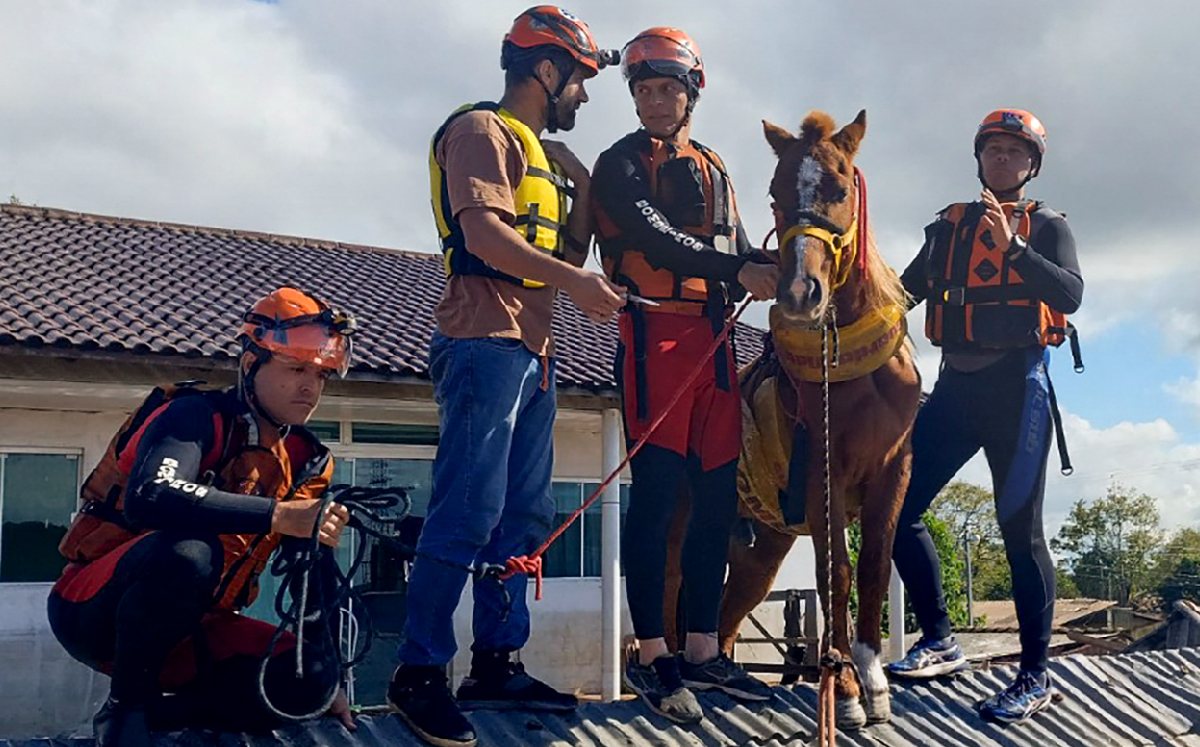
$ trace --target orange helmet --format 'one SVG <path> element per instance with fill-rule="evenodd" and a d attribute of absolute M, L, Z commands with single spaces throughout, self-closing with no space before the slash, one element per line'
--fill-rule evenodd
<path fill-rule="evenodd" d="M 1046 150 L 1046 132 L 1040 120 L 1028 111 L 1016 109 L 1001 109 L 989 113 L 979 125 L 974 142 L 975 155 L 978 156 L 983 147 L 983 143 L 989 136 L 997 134 L 1009 134 L 1024 140 L 1034 148 L 1038 166 Z"/>
<path fill-rule="evenodd" d="M 349 369 L 352 351 L 351 335 L 356 331 L 356 321 L 352 315 L 332 310 L 327 304 L 293 287 L 283 286 L 260 299 L 243 315 L 239 337 L 245 349 L 265 356 L 276 355 L 299 362 L 314 364 L 344 377 Z"/>
<path fill-rule="evenodd" d="M 503 40 L 501 62 L 502 69 L 508 69 L 511 60 L 522 52 L 548 46 L 565 50 L 577 64 L 589 71 L 589 77 L 607 65 L 616 63 L 615 51 L 599 49 L 587 25 L 568 11 L 552 5 L 540 5 L 528 9 L 518 16 Z"/>
<path fill-rule="evenodd" d="M 669 27 L 653 27 L 643 31 L 627 44 L 621 54 L 621 61 L 624 78 L 631 86 L 636 81 L 654 77 L 677 77 L 688 87 L 690 96 L 697 96 L 705 83 L 704 69 L 698 45 L 681 29 Z"/>

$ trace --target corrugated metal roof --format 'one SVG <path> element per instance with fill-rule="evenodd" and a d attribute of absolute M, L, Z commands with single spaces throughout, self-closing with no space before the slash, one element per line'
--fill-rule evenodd
<path fill-rule="evenodd" d="M 1064 696 L 1057 705 L 1024 724 L 1003 727 L 981 722 L 972 705 L 1007 684 L 1012 674 L 1011 667 L 972 671 L 948 681 L 893 687 L 893 720 L 889 724 L 873 726 L 855 734 L 840 733 L 838 744 L 863 746 L 942 745 L 950 747 L 1019 747 L 1123 745 L 1200 745 L 1200 648 L 1107 657 L 1071 656 L 1052 660 L 1051 671 Z M 813 741 L 815 733 L 815 689 L 803 685 L 794 690 L 777 688 L 771 702 L 743 706 L 720 694 L 702 695 L 706 718 L 702 724 L 684 729 L 648 712 L 636 701 L 583 704 L 573 716 L 515 713 L 477 712 L 470 714 L 483 746 L 610 745 L 752 745 L 756 747 L 796 746 Z M 364 716 L 353 736 L 329 720 L 293 726 L 270 735 L 214 735 L 195 732 L 161 735 L 159 745 L 230 745 L 298 747 L 313 745 L 342 745 L 346 747 L 395 747 L 421 744 L 401 722 L 390 716 Z M 0 747 L 82 745 L 83 741 L 49 740 L 0 742 Z"/>

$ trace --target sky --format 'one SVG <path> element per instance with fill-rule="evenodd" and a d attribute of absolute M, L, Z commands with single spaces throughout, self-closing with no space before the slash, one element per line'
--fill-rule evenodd
<path fill-rule="evenodd" d="M 1052 368 L 1076 473 L 1048 479 L 1045 520 L 1053 533 L 1076 500 L 1100 497 L 1112 481 L 1157 497 L 1166 528 L 1200 524 L 1200 263 L 1193 256 L 1200 247 L 1200 99 L 1192 53 L 1200 6 L 1189 2 L 1074 0 L 1020 7 L 968 2 L 871 3 L 752 0 L 740 3 L 604 1 L 566 6 L 590 24 L 602 47 L 620 47 L 645 26 L 680 25 L 699 42 L 708 83 L 697 109 L 693 137 L 719 151 L 730 169 L 747 229 L 755 242 L 771 225 L 766 190 L 775 160 L 761 133 L 764 118 L 794 130 L 810 109 L 824 109 L 843 123 L 865 108 L 869 127 L 857 162 L 869 179 L 872 223 L 881 253 L 900 270 L 919 248 L 923 226 L 945 205 L 978 194 L 970 143 L 979 120 L 991 109 L 1016 106 L 1036 112 L 1050 133 L 1043 173 L 1030 186 L 1030 194 L 1069 216 L 1086 282 L 1083 306 L 1076 317 L 1088 370 L 1074 375 L 1066 349 L 1056 351 Z M 0 2 L 0 197 L 85 212 L 290 234 L 413 250 L 436 251 L 436 236 L 428 205 L 427 140 L 451 109 L 464 102 L 499 97 L 499 40 L 525 3 L 277 0 L 139 0 Z M 620 74 L 609 69 L 592 81 L 575 130 L 560 135 L 586 163 L 637 123 Z M 936 377 L 938 354 L 921 339 L 921 309 L 909 317 L 927 389 Z M 986 486 L 987 467 L 977 458 L 959 476 Z M 765 305 L 755 305 L 750 321 L 765 325 Z"/>

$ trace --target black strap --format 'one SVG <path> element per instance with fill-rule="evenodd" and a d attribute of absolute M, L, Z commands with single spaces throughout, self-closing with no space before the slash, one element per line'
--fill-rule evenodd
<path fill-rule="evenodd" d="M 1055 431 L 1056 443 L 1060 461 L 1060 470 L 1064 476 L 1072 474 L 1074 470 L 1069 457 L 1061 415 L 1052 381 L 1047 374 L 1047 381 L 1050 405 Z"/>
<path fill-rule="evenodd" d="M 932 287 L 929 302 L 950 306 L 963 306 L 968 304 L 989 303 L 1006 303 L 1019 300 L 1036 301 L 1040 299 L 1023 285 L 1014 286 L 965 287 L 935 282 Z"/>
<path fill-rule="evenodd" d="M 634 373 L 636 397 L 636 416 L 639 421 L 645 421 L 648 417 L 648 406 L 647 402 L 648 392 L 646 373 L 646 324 L 645 313 L 636 304 L 632 304 L 629 308 L 633 339 L 632 353 L 634 357 Z"/>
<path fill-rule="evenodd" d="M 725 318 L 726 304 L 724 290 L 715 282 L 711 284 L 705 310 L 705 314 L 709 320 L 714 337 L 719 336 L 725 325 Z M 730 391 L 732 384 L 730 380 L 726 351 L 732 352 L 732 348 L 722 344 L 713 355 L 715 382 L 720 391 Z M 729 340 L 732 341 L 734 330 L 730 330 Z"/>
<path fill-rule="evenodd" d="M 807 428 L 802 421 L 797 421 L 793 429 L 792 448 L 789 461 L 787 483 L 784 490 L 779 491 L 781 513 L 785 524 L 796 525 L 806 523 L 806 513 L 807 475 L 809 463 Z M 796 396 L 798 400 L 801 394 L 797 391 Z"/>
<path fill-rule="evenodd" d="M 533 166 L 528 166 L 526 170 L 527 175 L 546 179 L 552 183 L 559 191 L 563 192 L 573 199 L 575 196 L 575 189 L 571 187 L 562 175 Z"/>
<path fill-rule="evenodd" d="M 1085 368 L 1082 357 L 1077 328 L 1067 321 L 1065 333 L 1070 345 L 1073 361 L 1073 365 L 1075 373 L 1083 373 Z"/>

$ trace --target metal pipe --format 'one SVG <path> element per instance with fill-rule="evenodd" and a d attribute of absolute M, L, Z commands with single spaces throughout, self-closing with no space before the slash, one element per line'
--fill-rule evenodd
<path fill-rule="evenodd" d="M 620 605 L 621 583 L 620 556 L 620 479 L 607 486 L 601 498 L 601 536 L 602 654 L 601 658 L 602 696 L 605 702 L 618 700 L 620 695 L 621 609 Z M 618 468 L 622 457 L 620 412 L 615 409 L 605 409 L 602 415 L 602 476 L 609 475 Z"/>

